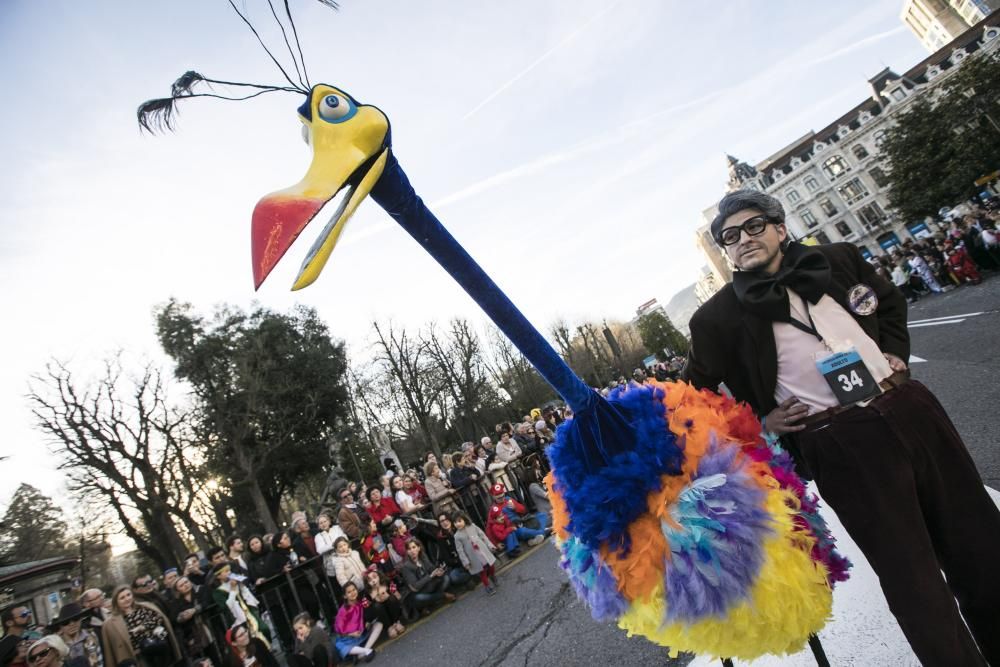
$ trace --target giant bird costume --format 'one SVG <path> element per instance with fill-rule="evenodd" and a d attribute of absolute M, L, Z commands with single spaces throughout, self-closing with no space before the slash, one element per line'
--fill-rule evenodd
<path fill-rule="evenodd" d="M 760 423 L 746 404 L 681 382 L 651 383 L 616 389 L 605 399 L 579 378 L 419 198 L 392 150 L 390 122 L 383 111 L 330 84 L 310 84 L 287 0 L 283 17 L 267 2 L 285 37 L 298 80 L 293 80 L 261 39 L 246 15 L 229 0 L 289 82 L 274 86 L 220 81 L 190 71 L 174 83 L 170 97 L 144 102 L 137 115 L 144 130 L 172 129 L 177 101 L 200 96 L 243 99 L 270 92 L 294 92 L 303 98 L 297 113 L 314 158 L 299 183 L 261 198 L 252 215 L 252 268 L 255 287 L 259 287 L 305 227 L 342 189 L 347 191 L 303 261 L 292 289 L 300 289 L 316 281 L 348 220 L 366 196 L 370 196 L 459 283 L 569 405 L 575 415 L 559 427 L 556 441 L 547 451 L 553 469 L 548 479 L 561 564 L 578 596 L 588 604 L 595 620 L 615 620 L 620 627 L 677 651 L 745 659 L 800 651 L 808 640 L 822 665 L 824 658 L 815 635 L 830 617 L 833 584 L 846 579 L 849 564 L 837 551 L 818 510 L 816 497 L 807 493 L 787 454 L 762 436 Z M 247 93 L 194 92 L 205 85 Z"/>

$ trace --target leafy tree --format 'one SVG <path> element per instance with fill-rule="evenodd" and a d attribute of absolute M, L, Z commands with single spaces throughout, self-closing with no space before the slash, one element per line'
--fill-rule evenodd
<path fill-rule="evenodd" d="M 194 313 L 191 305 L 172 300 L 156 312 L 157 332 L 163 349 L 176 363 L 175 375 L 190 384 L 197 407 L 198 427 L 203 439 L 206 464 L 220 486 L 228 486 L 237 510 L 252 514 L 254 520 L 242 522 L 245 527 L 260 526 L 272 532 L 278 527 L 275 519 L 284 496 L 310 477 L 324 478 L 330 461 L 329 443 L 349 414 L 345 375 L 347 363 L 343 342 L 333 341 L 327 328 L 313 309 L 298 307 L 286 315 L 259 306 L 250 312 L 221 306 L 210 319 Z"/>
<path fill-rule="evenodd" d="M 660 360 L 665 360 L 664 350 L 679 355 L 687 354 L 689 342 L 673 325 L 667 316 L 659 311 L 654 311 L 641 316 L 638 322 L 639 333 L 644 346 Z"/>
<path fill-rule="evenodd" d="M 888 166 L 889 202 L 904 218 L 913 220 L 935 215 L 940 208 L 953 205 L 977 194 L 975 180 L 1000 168 L 1000 60 L 996 53 L 966 59 L 956 72 L 937 89 L 913 102 L 895 118 L 895 124 L 887 130 L 880 147 L 880 155 Z"/>
<path fill-rule="evenodd" d="M 68 532 L 66 523 L 60 518 L 64 513 L 51 499 L 36 488 L 23 482 L 16 490 L 0 523 L 0 565 L 7 565 L 35 561 L 47 558 L 73 555 L 72 550 L 67 543 Z"/>

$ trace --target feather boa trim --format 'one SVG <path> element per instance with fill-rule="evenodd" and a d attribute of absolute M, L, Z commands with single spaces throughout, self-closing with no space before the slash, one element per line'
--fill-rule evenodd
<path fill-rule="evenodd" d="M 550 452 L 553 468 L 548 480 L 555 534 L 563 566 L 577 594 L 599 621 L 617 620 L 620 627 L 678 651 L 751 660 L 765 654 L 785 654 L 800 651 L 811 634 L 820 631 L 831 613 L 833 583 L 847 579 L 850 562 L 836 551 L 834 541 L 818 511 L 818 500 L 795 474 L 789 454 L 762 438 L 760 424 L 748 406 L 712 392 L 696 390 L 686 383 L 651 383 L 612 393 L 607 402 L 639 429 L 641 435 L 634 448 L 605 458 L 606 465 L 594 466 L 594 457 L 581 456 L 572 421 L 561 426 Z"/>

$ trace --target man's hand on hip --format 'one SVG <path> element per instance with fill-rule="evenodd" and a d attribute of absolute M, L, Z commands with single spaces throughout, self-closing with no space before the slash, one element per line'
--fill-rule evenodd
<path fill-rule="evenodd" d="M 793 396 L 780 404 L 765 417 L 765 430 L 780 436 L 789 433 L 803 430 L 805 426 L 796 423 L 807 415 L 809 410 L 808 406 L 800 402 L 798 398 Z"/>
<path fill-rule="evenodd" d="M 883 355 L 889 363 L 891 369 L 895 372 L 905 371 L 907 368 L 907 363 L 895 355 L 888 353 L 883 353 Z"/>

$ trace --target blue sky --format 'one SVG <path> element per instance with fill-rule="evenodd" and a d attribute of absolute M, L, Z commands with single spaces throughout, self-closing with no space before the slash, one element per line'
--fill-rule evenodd
<path fill-rule="evenodd" d="M 724 192 L 726 152 L 753 162 L 829 122 L 869 94 L 866 80 L 887 65 L 901 72 L 926 55 L 899 20 L 899 1 L 781 2 L 768 0 L 704 3 L 653 0 L 464 2 L 343 0 L 339 13 L 307 0 L 292 0 L 311 79 L 340 86 L 390 115 L 396 153 L 420 194 L 530 318 L 544 331 L 554 319 L 626 318 L 653 296 L 663 301 L 694 280 L 703 261 L 691 243 L 699 215 Z M 318 229 L 310 226 L 257 294 L 251 289 L 249 215 L 259 196 L 298 181 L 310 160 L 295 117 L 298 97 L 280 93 L 241 103 L 197 99 L 184 105 L 173 136 L 140 136 L 133 115 L 138 102 L 166 94 L 173 79 L 189 68 L 218 79 L 279 83 L 280 75 L 224 0 L 176 0 L 168 3 L 52 0 L 8 0 L 0 5 L 0 53 L 2 88 L 0 151 L 5 157 L 0 188 L 0 306 L 7 322 L 1 330 L 0 422 L 5 425 L 0 504 L 25 480 L 57 495 L 62 484 L 24 400 L 29 377 L 53 357 L 68 361 L 82 378 L 95 371 L 97 361 L 123 348 L 129 364 L 160 359 L 152 329 L 152 309 L 173 295 L 206 311 L 222 301 L 247 306 L 253 299 L 280 310 L 299 302 L 315 306 L 356 358 L 364 358 L 370 320 L 378 316 L 412 327 L 458 315 L 480 319 L 472 301 L 371 201 L 354 217 L 318 283 L 294 295 L 288 288 Z M 263 0 L 244 0 L 277 54 L 282 54 Z"/>

